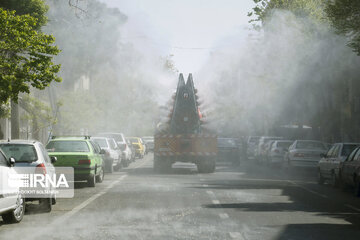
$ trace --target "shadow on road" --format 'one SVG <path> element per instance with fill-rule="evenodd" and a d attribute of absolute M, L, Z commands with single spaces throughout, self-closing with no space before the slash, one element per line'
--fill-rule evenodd
<path fill-rule="evenodd" d="M 288 224 L 283 231 L 281 231 L 275 239 L 278 240 L 305 240 L 303 239 L 310 240 L 325 240 L 354 239 L 358 239 L 360 232 L 358 228 L 352 225 L 344 224 Z"/>

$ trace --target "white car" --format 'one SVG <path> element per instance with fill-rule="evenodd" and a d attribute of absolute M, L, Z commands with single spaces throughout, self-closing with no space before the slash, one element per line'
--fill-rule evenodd
<path fill-rule="evenodd" d="M 0 141 L 0 148 L 5 154 L 11 158 L 15 159 L 16 165 L 18 167 L 34 168 L 32 170 L 35 174 L 38 170 L 42 173 L 46 173 L 50 175 L 55 175 L 55 169 L 53 165 L 57 158 L 54 157 L 50 158 L 46 150 L 41 142 L 33 140 L 12 140 L 10 141 Z M 51 195 L 47 197 L 38 196 L 32 197 L 26 196 L 26 201 L 39 201 L 39 208 L 46 212 L 50 212 L 52 210 L 52 206 L 56 203 L 56 195 Z M 49 186 L 45 187 L 47 192 L 52 192 L 53 189 Z"/>
<path fill-rule="evenodd" d="M 17 223 L 21 221 L 24 215 L 25 209 L 25 202 L 24 198 L 20 193 L 19 188 L 14 189 L 10 188 L 4 184 L 0 184 L 0 213 L 5 223 Z M 1 150 L 0 152 L 0 176 L 3 180 L 3 178 L 8 178 L 10 174 L 16 174 L 15 167 L 14 169 L 15 159 L 10 157 L 9 161 Z"/>
<path fill-rule="evenodd" d="M 284 168 L 300 167 L 317 168 L 319 162 L 321 158 L 328 150 L 326 144 L 320 141 L 308 140 L 296 140 L 289 148 L 284 157 Z"/>
<path fill-rule="evenodd" d="M 119 148 L 116 142 L 113 138 L 103 137 L 91 137 L 91 139 L 99 145 L 101 149 L 105 150 L 105 160 L 104 158 L 105 163 L 105 167 L 108 172 L 112 173 L 114 170 L 117 171 L 121 168 L 122 162 L 121 150 Z"/>
<path fill-rule="evenodd" d="M 289 146 L 293 143 L 293 141 L 287 140 L 275 140 L 271 146 L 271 147 L 268 154 L 268 158 L 269 164 L 282 164 L 285 154 L 288 150 Z"/>
<path fill-rule="evenodd" d="M 108 132 L 110 133 L 101 133 L 97 135 L 102 136 L 113 138 L 114 138 L 118 145 L 121 150 L 122 150 L 123 158 L 125 161 L 124 163 L 128 165 L 130 162 L 134 160 L 132 157 L 132 151 L 130 147 L 128 145 L 126 141 L 125 137 L 123 133 L 112 133 Z"/>

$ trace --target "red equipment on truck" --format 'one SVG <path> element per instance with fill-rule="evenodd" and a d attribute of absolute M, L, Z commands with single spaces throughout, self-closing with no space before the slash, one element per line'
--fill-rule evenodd
<path fill-rule="evenodd" d="M 199 109 L 199 104 L 197 101 L 197 91 L 194 87 L 193 79 L 190 73 L 186 83 L 186 85 L 182 74 L 180 74 L 177 88 L 167 126 L 161 130 L 157 129 L 154 140 L 154 170 L 158 172 L 165 172 L 171 169 L 172 164 L 176 162 L 187 162 L 196 163 L 199 173 L 210 173 L 215 171 L 217 152 L 217 136 L 205 130 L 202 126 L 202 115 Z"/>

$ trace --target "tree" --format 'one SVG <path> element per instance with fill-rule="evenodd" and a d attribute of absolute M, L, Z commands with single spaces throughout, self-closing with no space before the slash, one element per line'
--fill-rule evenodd
<path fill-rule="evenodd" d="M 360 56 L 360 1 L 356 0 L 336 0 L 334 1 L 329 1 L 326 7 L 325 11 L 328 15 L 331 22 L 336 29 L 338 34 L 343 34 L 349 38 L 349 42 L 348 45 Z"/>
<path fill-rule="evenodd" d="M 12 11 L 12 10 L 16 11 L 16 15 L 23 15 L 28 14 L 33 17 L 37 19 L 36 29 L 40 29 L 41 27 L 47 23 L 47 19 L 46 14 L 48 10 L 49 7 L 45 4 L 44 0 L 2 0 L 0 4 L 0 8 L 4 8 L 3 9 Z"/>
<path fill-rule="evenodd" d="M 29 15 L 15 15 L 15 11 L 7 11 L 0 8 L 0 98 L 0 104 L 6 103 L 10 99 L 17 101 L 19 93 L 23 92 L 30 93 L 30 86 L 39 89 L 44 89 L 53 81 L 61 82 L 61 78 L 56 75 L 60 69 L 60 65 L 55 65 L 52 61 L 53 56 L 57 55 L 60 51 L 54 44 L 55 40 L 53 36 L 41 33 L 36 31 L 37 19 Z"/>
<path fill-rule="evenodd" d="M 309 16 L 314 19 L 322 21 L 326 19 L 326 15 L 323 11 L 326 0 L 253 0 L 256 5 L 253 9 L 253 11 L 248 13 L 248 17 L 256 16 L 255 19 L 250 20 L 250 22 L 260 22 L 264 23 L 264 22 L 274 9 L 279 9 L 286 10 L 290 11 L 296 15 L 301 16 Z"/>

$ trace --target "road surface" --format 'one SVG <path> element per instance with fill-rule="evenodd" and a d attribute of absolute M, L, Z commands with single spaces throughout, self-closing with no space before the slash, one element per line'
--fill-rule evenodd
<path fill-rule="evenodd" d="M 22 223 L 7 225 L 0 222 L 0 239 L 135 239 L 251 239 L 255 240 L 270 239 L 280 240 L 289 239 L 309 240 L 314 239 L 334 240 L 343 239 L 360 239 L 360 199 L 356 198 L 350 192 L 344 192 L 326 185 L 320 186 L 316 184 L 315 173 L 302 171 L 287 173 L 280 169 L 266 167 L 247 162 L 235 168 L 225 163 L 218 164 L 215 174 L 198 174 L 194 164 L 176 164 L 170 174 L 155 174 L 152 169 L 153 156 L 149 153 L 144 159 L 138 160 L 129 167 L 106 176 L 104 182 L 91 189 L 78 184 L 73 199 L 59 199 L 51 213 L 43 213 L 36 211 L 36 206 L 30 204 Z"/>

